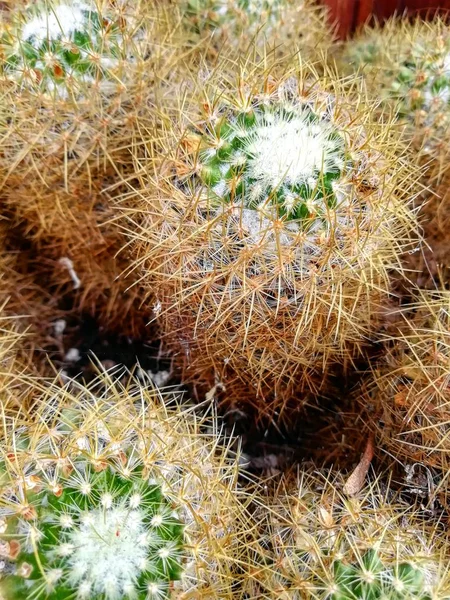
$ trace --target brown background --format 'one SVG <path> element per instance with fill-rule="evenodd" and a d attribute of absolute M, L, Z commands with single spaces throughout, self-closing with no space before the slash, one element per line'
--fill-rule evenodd
<path fill-rule="evenodd" d="M 330 9 L 332 21 L 338 23 L 338 30 L 340 37 L 345 38 L 360 25 L 370 19 L 371 15 L 375 15 L 381 22 L 396 12 L 401 14 L 406 11 L 412 15 L 419 14 L 425 17 L 439 12 L 444 14 L 450 10 L 450 0 L 324 0 Z"/>

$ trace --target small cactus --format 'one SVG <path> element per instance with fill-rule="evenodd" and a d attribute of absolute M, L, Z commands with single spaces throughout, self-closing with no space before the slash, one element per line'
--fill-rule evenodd
<path fill-rule="evenodd" d="M 274 493 L 263 500 L 261 512 L 266 514 L 266 529 L 261 539 L 266 551 L 264 562 L 268 568 L 262 567 L 250 586 L 253 591 L 259 590 L 259 597 L 287 600 L 434 600 L 447 598 L 450 590 L 450 580 L 446 567 L 446 537 L 420 519 L 419 509 L 402 501 L 387 484 L 376 481 L 367 484 L 354 496 L 345 495 L 343 477 L 332 472 L 305 471 L 296 475 L 288 474 L 275 489 Z"/>
<path fill-rule="evenodd" d="M 35 244 L 35 251 L 42 263 L 54 265 L 49 280 L 64 293 L 76 290 L 74 305 L 86 312 L 94 313 L 107 327 L 112 324 L 125 330 L 138 312 L 137 289 L 134 294 L 127 291 L 128 285 L 117 279 L 127 260 L 115 258 L 123 243 L 118 231 L 110 225 L 114 218 L 113 197 L 118 193 L 117 189 L 132 172 L 131 146 L 135 127 L 146 127 L 147 106 L 151 101 L 155 73 L 170 80 L 176 45 L 167 32 L 169 18 L 168 13 L 148 2 L 112 2 L 89 0 L 47 0 L 16 7 L 0 15 L 0 78 L 3 92 L 0 116 L 0 185 L 3 203 L 27 238 Z M 78 278 L 73 282 L 66 269 L 58 267 L 60 259 L 73 264 Z M 129 331 L 135 335 L 137 329 L 130 324 Z"/>
<path fill-rule="evenodd" d="M 325 9 L 307 0 L 296 2 L 289 0 L 183 0 L 181 4 L 181 18 L 188 38 L 197 35 L 220 50 L 221 46 L 247 48 L 254 37 L 258 39 L 258 49 L 262 49 L 266 43 L 279 54 L 291 52 L 290 43 L 294 43 L 300 47 L 305 58 L 319 55 L 330 47 L 334 38 L 333 30 L 327 22 L 328 13 Z"/>
<path fill-rule="evenodd" d="M 4 56 L 2 64 L 3 78 L 15 80 L 22 88 L 28 87 L 56 97 L 66 97 L 71 93 L 86 91 L 86 84 L 93 84 L 98 80 L 106 93 L 108 86 L 115 86 L 118 82 L 110 75 L 124 57 L 124 39 L 119 23 L 108 19 L 99 12 L 93 3 L 79 0 L 71 0 L 43 4 L 33 4 L 26 10 L 18 15 L 18 23 L 5 28 L 1 41 Z"/>
<path fill-rule="evenodd" d="M 29 475 L 33 481 L 23 491 L 22 502 L 27 504 L 27 510 L 15 518 L 2 521 L 2 552 L 5 563 L 3 569 L 4 583 L 0 585 L 2 596 L 13 599 L 30 596 L 37 597 L 51 597 L 104 598 L 108 600 L 119 598 L 167 598 L 170 582 L 180 579 L 182 567 L 183 528 L 176 514 L 164 498 L 158 485 L 144 480 L 141 470 L 128 472 L 126 476 L 110 467 L 98 472 L 89 466 L 75 464 L 53 477 L 53 487 L 37 481 L 38 475 Z"/>
<path fill-rule="evenodd" d="M 184 377 L 213 378 L 227 386 L 234 374 L 254 387 L 264 406 L 277 410 L 305 384 L 313 388 L 329 365 L 350 360 L 361 352 L 365 339 L 376 330 L 378 309 L 389 293 L 388 270 L 394 269 L 399 256 L 409 245 L 409 232 L 415 227 L 408 206 L 415 193 L 405 179 L 409 171 L 405 156 L 394 159 L 397 147 L 394 130 L 374 123 L 358 81 L 343 83 L 331 75 L 321 79 L 311 65 L 252 63 L 249 57 L 240 70 L 227 58 L 170 123 L 164 146 L 156 160 L 157 178 L 142 176 L 140 187 L 134 199 L 134 215 L 128 228 L 147 290 L 156 293 L 165 340 L 184 370 Z"/>
<path fill-rule="evenodd" d="M 414 465 L 421 465 L 428 471 L 430 478 L 445 497 L 448 493 L 447 475 L 450 464 L 448 459 L 450 448 L 449 440 L 450 402 L 448 383 L 450 376 L 450 299 L 447 292 L 429 292 L 417 293 L 414 304 L 399 311 L 396 329 L 385 342 L 385 354 L 382 361 L 375 365 L 362 391 L 357 392 L 361 404 L 365 409 L 369 409 L 368 424 L 377 434 L 380 448 L 398 459 L 405 470 L 414 469 Z M 407 471 L 402 476 L 408 481 Z"/>
<path fill-rule="evenodd" d="M 443 19 L 437 17 L 428 24 L 418 19 L 413 22 L 399 19 L 391 19 L 383 28 L 367 29 L 355 40 L 348 43 L 344 56 L 344 64 L 360 67 L 373 93 L 382 98 L 387 108 L 394 108 L 397 115 L 406 125 L 407 136 L 412 139 L 423 162 L 429 163 L 428 178 L 442 177 L 446 168 L 449 148 L 447 142 L 450 120 L 449 100 L 450 96 L 450 30 Z"/>
<path fill-rule="evenodd" d="M 118 600 L 125 599 L 159 600 L 172 597 L 237 598 L 243 566 L 251 557 L 247 549 L 252 539 L 251 522 L 246 508 L 252 495 L 239 490 L 236 482 L 238 462 L 226 457 L 227 447 L 218 447 L 216 435 L 201 430 L 215 424 L 208 420 L 197 419 L 179 407 L 169 410 L 164 407 L 156 391 L 137 386 L 124 388 L 105 377 L 88 389 L 36 385 L 36 409 L 4 420 L 5 431 L 0 464 L 1 569 L 0 596 L 6 600 L 16 600 L 21 597 Z M 106 391 L 99 393 L 100 382 Z"/>

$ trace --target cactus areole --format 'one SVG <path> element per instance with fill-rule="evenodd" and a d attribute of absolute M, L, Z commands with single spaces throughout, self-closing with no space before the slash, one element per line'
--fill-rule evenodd
<path fill-rule="evenodd" d="M 33 482 L 24 493 L 29 509 L 2 521 L 1 545 L 3 580 L 0 584 L 0 598 L 7 600 L 26 598 L 61 600 L 65 599 L 114 600 L 124 599 L 145 600 L 169 598 L 171 582 L 180 578 L 182 571 L 183 526 L 162 494 L 160 486 L 145 479 L 139 468 L 126 477 L 109 468 L 96 472 L 92 467 L 76 465 L 69 477 L 58 479 L 57 486 L 50 490 L 43 482 Z"/>

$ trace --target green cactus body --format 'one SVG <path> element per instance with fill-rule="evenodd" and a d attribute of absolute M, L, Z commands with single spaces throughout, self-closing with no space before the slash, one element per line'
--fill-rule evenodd
<path fill-rule="evenodd" d="M 354 42 L 349 43 L 343 62 L 363 67 L 363 71 L 373 86 L 373 92 L 381 95 L 391 108 L 394 100 L 398 116 L 410 125 L 409 130 L 420 144 L 421 150 L 434 157 L 436 150 L 447 137 L 447 131 L 450 121 L 450 37 L 448 28 L 442 20 L 438 19 L 430 24 L 419 21 L 412 24 L 405 21 L 392 20 L 381 30 L 369 30 Z"/>
<path fill-rule="evenodd" d="M 69 94 L 68 89 L 76 90 L 83 85 L 105 80 L 114 85 L 114 71 L 126 56 L 126 46 L 119 22 L 114 22 L 98 12 L 95 4 L 78 0 L 70 0 L 53 4 L 39 3 L 15 15 L 13 23 L 6 27 L 1 39 L 2 63 L 3 76 L 19 82 L 22 86 L 36 89 L 42 93 L 55 94 L 61 98 Z"/>
<path fill-rule="evenodd" d="M 4 578 L 0 585 L 0 591 L 4 600 L 24 598 L 61 600 L 65 598 L 115 600 L 121 598 L 140 600 L 168 598 L 170 582 L 180 578 L 182 570 L 183 526 L 162 493 L 160 486 L 144 477 L 141 468 L 125 474 L 110 465 L 98 472 L 82 462 L 60 472 L 57 467 L 51 482 L 39 481 L 36 476 L 28 480 L 28 488 L 23 490 L 23 501 L 28 505 L 21 515 L 3 519 L 1 537 Z"/>
<path fill-rule="evenodd" d="M 229 112 L 221 117 L 217 125 L 210 127 L 203 137 L 199 158 L 201 166 L 200 176 L 208 191 L 209 198 L 241 205 L 243 209 L 257 210 L 271 217 L 284 217 L 288 220 L 306 220 L 336 206 L 337 200 L 333 190 L 333 183 L 341 177 L 345 162 L 344 141 L 338 130 L 307 107 L 277 103 L 267 105 L 255 106 L 246 112 Z"/>
<path fill-rule="evenodd" d="M 232 27 L 237 31 L 241 30 L 245 23 L 252 28 L 259 24 L 269 26 L 276 24 L 282 10 L 289 3 L 284 0 L 187 0 L 184 11 L 186 16 L 196 30 L 200 32 L 204 29 L 213 29 L 223 27 Z"/>
<path fill-rule="evenodd" d="M 346 564 L 341 561 L 336 561 L 332 567 L 334 581 L 330 586 L 332 590 L 325 597 L 331 600 L 430 600 L 430 596 L 424 593 L 424 582 L 423 573 L 408 563 L 403 563 L 391 568 L 385 568 L 375 550 L 370 550 L 363 555 L 360 562 L 355 564 Z"/>

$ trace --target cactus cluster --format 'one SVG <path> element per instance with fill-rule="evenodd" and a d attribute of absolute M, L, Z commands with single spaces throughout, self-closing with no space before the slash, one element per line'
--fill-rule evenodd
<path fill-rule="evenodd" d="M 291 63 L 282 67 L 248 60 L 231 88 L 230 79 L 235 68 L 233 60 L 226 61 L 194 95 L 191 109 L 186 103 L 168 133 L 155 168 L 158 176 L 144 176 L 133 203 L 134 214 L 129 229 L 145 281 L 157 297 L 167 344 L 184 364 L 186 376 L 213 372 L 226 385 L 232 371 L 255 386 L 263 398 L 273 392 L 281 405 L 305 379 L 332 362 L 342 362 L 357 355 L 377 325 L 377 312 L 389 291 L 388 270 L 396 267 L 397 257 L 408 247 L 415 222 L 408 208 L 414 193 L 405 156 L 394 161 L 393 156 L 399 149 L 393 129 L 373 123 L 371 106 L 365 103 L 357 79 L 351 87 L 331 76 L 320 78 L 311 65 Z"/>
<path fill-rule="evenodd" d="M 329 65 L 327 53 L 334 39 L 323 8 L 305 0 L 35 0 L 0 8 L 0 205 L 5 221 L 0 224 L 0 430 L 0 600 L 446 600 L 450 598 L 448 513 L 450 342 L 450 294 L 415 289 L 405 271 L 414 267 L 417 255 L 437 263 L 446 261 L 450 84 L 450 38 L 445 20 L 436 18 L 427 24 L 396 19 L 340 46 L 340 64 Z M 100 328 L 146 339 L 151 319 L 181 387 L 162 393 L 152 387 L 142 367 L 118 380 L 113 369 L 86 386 L 61 373 L 55 381 L 35 377 L 37 352 L 54 342 L 45 332 L 64 307 L 73 316 L 85 311 L 98 318 Z M 304 455 L 308 440 L 317 441 L 297 470 L 272 481 L 253 478 L 246 470 L 267 462 L 282 468 L 277 456 L 242 456 L 225 423 L 250 425 L 243 438 L 252 446 L 252 434 L 264 423 L 264 448 L 271 448 L 271 436 L 295 440 L 292 456 Z M 397 480 L 392 458 L 406 471 L 409 484 L 416 468 L 427 473 L 425 495 Z M 340 471 L 315 470 L 323 461 L 353 466 L 358 446 L 367 443 L 365 454 L 348 480 Z M 424 230 L 429 253 L 423 252 L 416 213 L 433 214 Z M 430 285 L 448 286 L 447 275 L 430 266 Z M 220 402 L 230 407 L 222 424 L 215 411 Z M 436 195 L 425 210 L 423 186 Z M 185 386 L 189 397 L 206 400 L 192 404 L 177 391 Z"/>
<path fill-rule="evenodd" d="M 401 563 L 389 569 L 385 567 L 374 550 L 369 550 L 361 558 L 360 562 L 350 565 L 338 560 L 333 565 L 335 588 L 330 596 L 333 600 L 344 597 L 359 599 L 369 598 L 389 600 L 399 600 L 408 598 L 418 600 L 431 600 L 430 596 L 424 592 L 424 577 L 422 571 L 407 563 Z"/>

